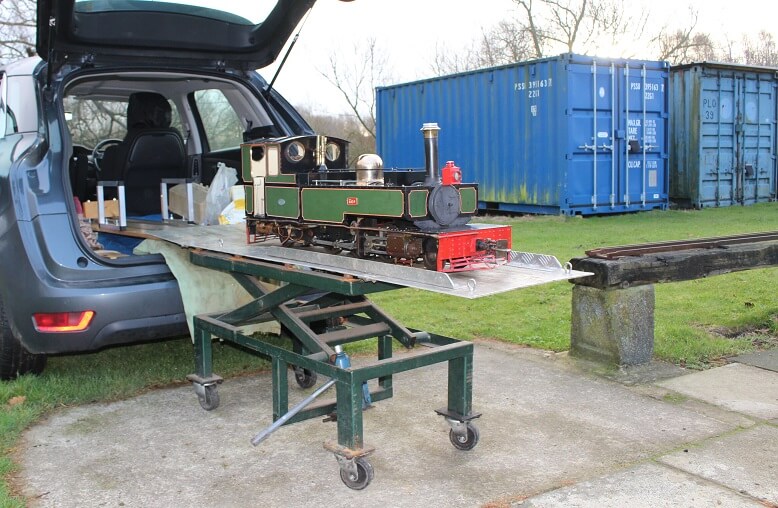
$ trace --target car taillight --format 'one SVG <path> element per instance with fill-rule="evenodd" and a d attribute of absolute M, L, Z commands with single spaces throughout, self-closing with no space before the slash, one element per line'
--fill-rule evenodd
<path fill-rule="evenodd" d="M 95 314 L 94 311 L 88 310 L 87 311 L 75 312 L 47 313 L 37 313 L 33 315 L 34 324 L 37 331 L 50 333 L 82 331 L 88 328 L 91 321 Z"/>

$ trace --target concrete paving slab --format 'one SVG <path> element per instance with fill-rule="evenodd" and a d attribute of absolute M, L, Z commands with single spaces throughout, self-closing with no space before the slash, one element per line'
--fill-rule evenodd
<path fill-rule="evenodd" d="M 248 441 L 271 421 L 270 375 L 227 380 L 220 388 L 222 406 L 210 413 L 201 410 L 190 387 L 157 390 L 130 400 L 62 410 L 29 430 L 19 447 L 20 487 L 33 507 L 102 506 L 283 506 L 321 505 L 334 506 L 476 506 L 490 502 L 505 503 L 618 470 L 685 445 L 730 431 L 735 427 L 675 405 L 643 396 L 615 383 L 566 371 L 558 362 L 541 358 L 535 351 L 502 345 L 480 344 L 476 346 L 474 377 L 474 407 L 485 414 L 476 421 L 482 433 L 479 445 L 470 452 L 457 451 L 448 441 L 448 426 L 432 410 L 445 406 L 447 372 L 444 364 L 395 376 L 395 396 L 365 413 L 365 441 L 378 449 L 370 458 L 376 478 L 365 491 L 351 491 L 341 483 L 334 457 L 322 447 L 323 441 L 336 438 L 336 425 L 313 420 L 284 427 L 255 449 Z"/>
<path fill-rule="evenodd" d="M 776 372 L 778 372 L 778 349 L 772 349 L 770 350 L 742 355 L 732 358 L 731 359 L 732 361 Z"/>
<path fill-rule="evenodd" d="M 768 425 L 760 425 L 755 427 L 712 439 L 700 445 L 662 457 L 660 461 L 764 501 L 764 506 L 778 506 L 778 428 Z"/>
<path fill-rule="evenodd" d="M 734 363 L 721 367 L 683 376 L 658 383 L 659 385 L 698 399 L 758 418 L 769 419 L 778 418 L 778 373 L 746 365 Z"/>
<path fill-rule="evenodd" d="M 511 506 L 525 508 L 552 508 L 563 507 L 590 508 L 706 508 L 714 506 L 722 508 L 756 507 L 764 505 L 752 499 L 702 479 L 677 470 L 652 463 L 647 463 L 625 471 L 555 490 L 526 500 L 513 503 Z"/>

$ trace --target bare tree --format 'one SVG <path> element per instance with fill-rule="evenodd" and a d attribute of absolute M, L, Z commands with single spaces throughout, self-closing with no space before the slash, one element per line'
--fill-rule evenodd
<path fill-rule="evenodd" d="M 595 17 L 598 11 L 592 4 L 590 0 L 513 0 L 522 12 L 528 33 L 531 37 L 535 57 L 543 56 L 546 48 L 550 45 L 559 45 L 565 47 L 567 51 L 571 52 L 581 36 L 588 41 L 593 35 L 596 22 Z"/>
<path fill-rule="evenodd" d="M 625 39 L 632 42 L 644 37 L 650 16 L 650 12 L 646 9 L 633 7 L 626 8 L 622 0 L 598 0 L 592 3 L 589 15 L 594 32 L 594 36 L 589 36 L 580 47 L 589 52 L 593 51 L 595 53 L 604 46 L 610 49 L 619 48 L 619 57 L 635 57 L 633 44 L 624 44 Z"/>
<path fill-rule="evenodd" d="M 515 21 L 503 20 L 489 30 L 483 32 L 478 46 L 480 54 L 484 57 L 482 62 L 489 66 L 511 63 L 529 59 L 538 56 L 530 42 L 526 27 Z"/>
<path fill-rule="evenodd" d="M 471 45 L 461 50 L 452 50 L 451 46 L 447 44 L 442 45 L 437 44 L 435 50 L 435 55 L 430 65 L 430 69 L 435 75 L 439 76 L 458 73 L 483 67 L 478 54 L 475 50 L 475 43 L 471 43 Z"/>
<path fill-rule="evenodd" d="M 620 0 L 513 0 L 518 10 L 513 19 L 501 22 L 489 29 L 483 30 L 480 38 L 467 47 L 463 53 L 453 55 L 438 49 L 431 69 L 438 75 L 510 63 L 542 57 L 563 52 L 597 53 L 601 46 L 616 48 L 625 37 L 636 39 L 643 37 L 648 19 L 648 12 L 642 8 L 625 9 Z"/>
<path fill-rule="evenodd" d="M 374 153 L 376 149 L 375 138 L 369 136 L 354 115 L 348 114 L 333 114 L 316 112 L 310 106 L 304 105 L 295 107 L 308 122 L 316 133 L 341 138 L 350 142 L 347 165 L 353 168 L 359 155 L 366 153 Z"/>
<path fill-rule="evenodd" d="M 432 72 L 436 75 L 450 74 L 488 67 L 508 64 L 532 58 L 536 55 L 525 27 L 516 20 L 504 20 L 489 29 L 482 29 L 480 37 L 473 40 L 462 52 L 452 51 L 450 46 L 436 46 L 436 54 L 431 65 Z"/>
<path fill-rule="evenodd" d="M 363 45 L 355 46 L 352 54 L 347 57 L 341 54 L 331 54 L 328 70 L 319 72 L 339 90 L 364 130 L 374 141 L 375 137 L 375 96 L 374 89 L 387 80 L 388 62 L 386 55 L 378 48 L 375 39 L 371 38 Z"/>
<path fill-rule="evenodd" d="M 755 39 L 751 39 L 747 34 L 743 36 L 742 48 L 743 63 L 754 65 L 772 67 L 778 66 L 778 50 L 774 36 L 765 30 L 761 30 L 757 35 Z"/>
<path fill-rule="evenodd" d="M 36 55 L 35 43 L 36 21 L 36 0 L 0 0 L 0 60 L 6 62 L 25 57 Z"/>
<path fill-rule="evenodd" d="M 626 36 L 633 40 L 642 38 L 648 21 L 649 13 L 645 9 L 636 7 L 626 8 L 621 0 L 513 0 L 520 12 L 520 21 L 523 25 L 523 34 L 530 37 L 535 58 L 562 51 L 571 52 L 595 52 L 604 44 L 615 49 Z"/>
<path fill-rule="evenodd" d="M 660 60 L 667 60 L 676 65 L 693 62 L 717 60 L 721 57 L 716 43 L 708 33 L 697 32 L 696 28 L 698 20 L 698 11 L 690 6 L 688 13 L 688 19 L 682 23 L 683 28 L 671 29 L 668 25 L 662 26 L 655 36 L 651 40 L 651 44 L 659 49 L 654 57 Z"/>
<path fill-rule="evenodd" d="M 671 33 L 661 33 L 657 35 L 657 43 L 659 48 L 659 52 L 656 58 L 660 60 L 668 60 L 672 65 L 677 65 L 694 62 L 711 61 L 721 60 L 719 51 L 716 44 L 712 39 L 710 35 L 706 33 L 690 33 L 683 30 L 679 29 Z"/>
<path fill-rule="evenodd" d="M 737 44 L 733 38 L 728 34 L 723 34 L 723 39 L 719 43 L 720 51 L 718 60 L 729 62 L 736 62 L 740 59 L 737 55 L 736 48 Z"/>

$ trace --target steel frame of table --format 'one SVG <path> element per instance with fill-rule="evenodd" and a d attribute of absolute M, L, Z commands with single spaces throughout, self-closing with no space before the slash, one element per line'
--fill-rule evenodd
<path fill-rule="evenodd" d="M 195 249 L 189 252 L 192 264 L 229 273 L 254 297 L 250 303 L 226 313 L 194 316 L 195 373 L 189 376 L 204 410 L 212 410 L 219 406 L 217 386 L 223 380 L 213 372 L 212 341 L 214 337 L 241 346 L 272 361 L 273 422 L 289 413 L 289 387 L 287 372 L 290 366 L 294 368 L 297 382 L 303 387 L 314 386 L 317 373 L 334 381 L 337 400 L 312 404 L 289 417 L 285 424 L 327 415 L 337 421 L 337 441 L 327 441 L 324 446 L 335 454 L 343 482 L 352 489 L 363 489 L 373 478 L 372 466 L 364 458 L 375 450 L 365 445 L 363 439 L 363 404 L 393 397 L 392 375 L 397 373 L 448 361 L 448 407 L 435 411 L 443 416 L 451 427 L 449 436 L 452 444 L 460 450 L 471 450 L 478 442 L 478 429 L 470 422 L 481 415 L 472 411 L 473 343 L 423 332 L 411 331 L 386 314 L 364 295 L 400 288 L 391 284 L 365 281 L 357 278 Z M 377 337 L 377 359 L 344 368 L 337 362 L 339 345 L 356 342 Z M 277 320 L 293 342 L 291 350 L 269 342 L 265 336 L 244 334 L 243 327 L 271 320 Z M 400 357 L 392 357 L 393 338 L 411 352 Z M 363 384 L 372 379 L 378 379 L 378 388 L 364 394 Z M 262 284 L 260 278 L 285 283 L 273 290 Z"/>

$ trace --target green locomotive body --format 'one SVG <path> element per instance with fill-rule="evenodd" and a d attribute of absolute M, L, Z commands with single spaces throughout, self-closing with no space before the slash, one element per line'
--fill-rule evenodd
<path fill-rule="evenodd" d="M 424 170 L 402 169 L 383 170 L 376 155 L 362 156 L 354 169 L 346 169 L 348 143 L 341 139 L 313 135 L 262 140 L 242 145 L 242 178 L 245 186 L 247 235 L 250 244 L 277 236 L 284 246 L 321 246 L 332 252 L 346 250 L 360 257 L 380 257 L 411 265 L 421 260 L 427 268 L 444 271 L 474 270 L 478 263 L 500 263 L 510 247 L 510 227 L 468 228 L 467 223 L 477 213 L 478 189 L 477 184 L 461 182 L 461 171 L 451 161 L 438 173 L 429 169 L 437 166 L 437 160 L 431 161 Z M 437 130 L 434 142 L 429 149 L 436 155 Z M 446 258 L 439 258 L 440 249 L 448 253 Z"/>

